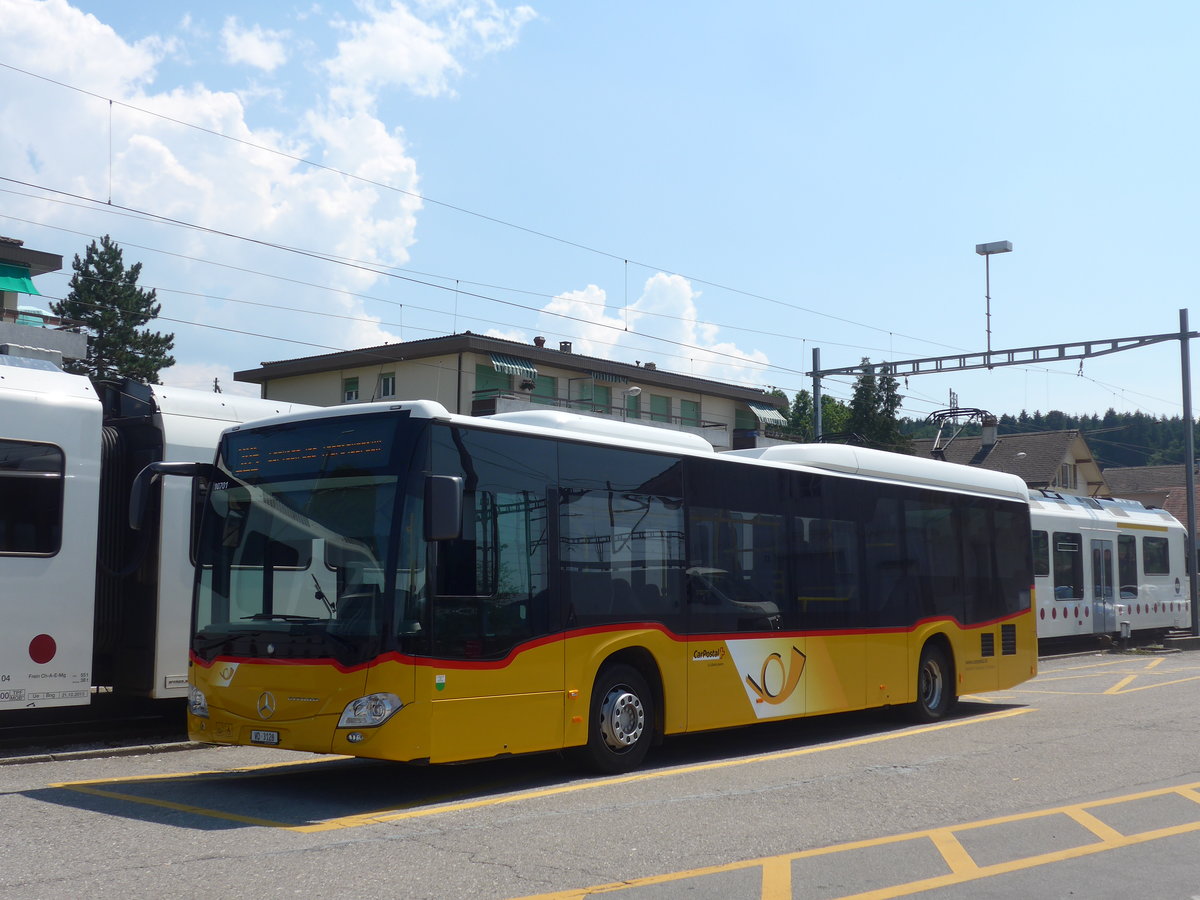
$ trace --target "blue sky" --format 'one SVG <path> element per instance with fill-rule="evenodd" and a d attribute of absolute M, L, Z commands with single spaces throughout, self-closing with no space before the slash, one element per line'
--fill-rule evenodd
<path fill-rule="evenodd" d="M 787 391 L 808 388 L 814 346 L 826 367 L 984 350 L 987 341 L 981 241 L 1012 240 L 1015 252 L 991 260 L 992 348 L 999 349 L 1174 332 L 1195 291 L 1197 26 L 1200 8 L 1188 2 L 922 3 L 511 3 L 458 0 L 400 3 L 146 3 L 0 0 L 7 39 L 0 55 L 0 232 L 68 258 L 107 232 L 143 267 L 142 284 L 157 288 L 179 361 L 163 380 L 200 388 L 264 361 L 466 330 L 520 339 L 573 340 L 577 351 Z M 1168 417 L 1181 411 L 1177 342 L 1100 359 L 908 379 L 903 414 L 919 417 L 957 400 L 996 412 L 1139 410 Z M 227 233 L 228 237 L 120 214 L 111 204 Z M 48 298 L 65 295 L 69 271 L 37 279 Z M 263 245 L 267 243 L 360 262 L 342 266 Z M 834 379 L 824 389 L 847 399 L 849 380 Z"/>

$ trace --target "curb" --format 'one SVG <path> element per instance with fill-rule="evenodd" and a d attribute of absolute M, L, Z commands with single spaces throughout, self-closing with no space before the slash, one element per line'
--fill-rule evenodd
<path fill-rule="evenodd" d="M 50 752 L 20 756 L 0 758 L 0 767 L 11 765 L 50 762 L 56 762 L 109 757 L 131 756 L 158 753 L 176 752 L 201 748 L 209 745 L 192 741 L 183 741 L 170 743 L 89 749 L 85 750 Z"/>

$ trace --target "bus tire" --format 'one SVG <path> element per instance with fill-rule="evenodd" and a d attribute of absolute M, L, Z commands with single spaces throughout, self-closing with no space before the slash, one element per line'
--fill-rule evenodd
<path fill-rule="evenodd" d="M 586 758 L 592 768 L 608 774 L 631 771 L 641 765 L 653 740 L 656 717 L 653 695 L 645 679 L 637 669 L 627 664 L 616 664 L 602 668 L 597 676 L 591 698 Z"/>
<path fill-rule="evenodd" d="M 953 672 L 953 668 L 944 650 L 938 644 L 928 643 L 923 647 L 917 672 L 916 701 L 909 706 L 909 715 L 912 720 L 924 723 L 934 722 L 944 718 L 951 708 L 956 698 Z"/>

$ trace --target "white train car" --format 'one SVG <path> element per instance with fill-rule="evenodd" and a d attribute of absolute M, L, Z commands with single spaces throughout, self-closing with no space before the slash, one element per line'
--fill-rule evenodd
<path fill-rule="evenodd" d="M 213 454 L 220 433 L 231 424 L 305 408 L 297 405 L 126 381 L 92 385 L 87 378 L 66 373 L 44 361 L 0 355 L 0 602 L 5 624 L 0 630 L 0 715 L 26 709 L 88 705 L 96 688 L 154 699 L 186 696 L 188 620 L 192 577 L 192 510 L 195 503 L 190 485 L 174 479 L 159 494 L 146 528 L 137 533 L 128 528 L 128 497 L 133 477 L 149 462 L 206 459 Z"/>
<path fill-rule="evenodd" d="M 1038 637 L 1044 639 L 1097 634 L 1125 635 L 1190 627 L 1191 613 L 1186 567 L 1185 528 L 1165 510 L 1148 508 L 1135 501 L 1096 499 L 1041 491 L 1030 494 Z"/>

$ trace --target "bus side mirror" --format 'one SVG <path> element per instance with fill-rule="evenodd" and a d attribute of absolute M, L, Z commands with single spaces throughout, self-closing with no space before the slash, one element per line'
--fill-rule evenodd
<path fill-rule="evenodd" d="M 140 471 L 134 480 L 131 488 L 129 512 L 129 524 L 131 529 L 140 530 L 143 524 L 153 482 L 161 475 L 169 475 L 192 477 L 202 476 L 210 479 L 217 468 L 210 463 L 155 462 L 148 465 Z"/>
<path fill-rule="evenodd" d="M 464 479 L 460 476 L 431 475 L 426 477 L 424 505 L 424 536 L 427 541 L 437 541 L 457 539 L 461 536 L 461 531 Z"/>

